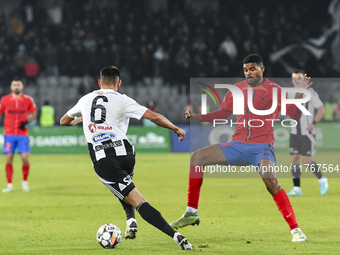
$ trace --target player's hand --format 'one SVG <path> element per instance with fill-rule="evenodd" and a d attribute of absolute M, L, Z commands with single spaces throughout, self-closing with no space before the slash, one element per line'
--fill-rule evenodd
<path fill-rule="evenodd" d="M 73 126 L 74 125 L 81 124 L 83 123 L 83 117 L 81 116 L 79 117 L 78 117 L 72 121 Z"/>
<path fill-rule="evenodd" d="M 302 80 L 295 82 L 294 85 L 299 88 L 309 89 L 308 88 L 314 83 L 309 81 L 311 81 L 311 77 L 307 77 L 307 74 L 305 74 Z M 299 99 L 303 98 L 303 93 L 296 93 L 296 98 Z"/>
<path fill-rule="evenodd" d="M 181 142 L 184 140 L 186 132 L 181 128 L 177 127 L 178 128 L 174 130 L 174 134 L 175 132 L 179 138 L 178 138 L 180 143 Z"/>
<path fill-rule="evenodd" d="M 315 127 L 315 125 L 311 123 L 311 124 L 308 125 L 307 129 L 310 133 Z"/>
<path fill-rule="evenodd" d="M 195 114 L 191 109 L 188 109 L 185 113 L 185 118 L 191 120 L 200 120 L 199 114 Z"/>
<path fill-rule="evenodd" d="M 25 130 L 28 124 L 28 121 L 24 121 L 23 123 L 22 121 L 19 127 L 21 130 Z"/>
<path fill-rule="evenodd" d="M 186 119 L 190 119 L 191 117 L 191 109 L 188 109 L 185 113 L 185 117 Z"/>

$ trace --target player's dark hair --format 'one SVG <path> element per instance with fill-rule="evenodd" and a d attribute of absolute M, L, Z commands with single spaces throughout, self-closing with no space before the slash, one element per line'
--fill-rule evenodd
<path fill-rule="evenodd" d="M 15 77 L 11 80 L 14 81 L 18 81 L 22 82 L 22 79 L 18 77 Z"/>
<path fill-rule="evenodd" d="M 301 73 L 303 75 L 305 75 L 305 71 L 300 69 L 298 69 L 293 72 L 294 73 L 296 74 Z"/>
<path fill-rule="evenodd" d="M 110 66 L 103 68 L 100 72 L 100 80 L 101 80 L 103 84 L 108 85 L 116 85 L 120 78 L 120 72 L 118 68 L 114 66 Z"/>
<path fill-rule="evenodd" d="M 242 63 L 242 64 L 255 63 L 259 66 L 263 66 L 263 61 L 262 57 L 256 54 L 251 54 L 247 56 L 246 56 Z"/>

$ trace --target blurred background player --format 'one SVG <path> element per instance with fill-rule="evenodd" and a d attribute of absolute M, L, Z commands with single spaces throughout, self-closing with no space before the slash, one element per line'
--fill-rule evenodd
<path fill-rule="evenodd" d="M 302 196 L 302 192 L 300 180 L 301 173 L 300 158 L 303 164 L 302 167 L 308 167 L 316 176 L 319 180 L 320 192 L 323 196 L 328 192 L 328 183 L 327 178 L 322 175 L 317 164 L 312 159 L 316 151 L 315 147 L 316 143 L 315 137 L 316 133 L 315 125 L 320 121 L 325 113 L 325 108 L 317 93 L 313 88 L 309 87 L 308 89 L 311 93 L 311 97 L 310 101 L 304 104 L 307 109 L 312 115 L 307 116 L 303 114 L 295 127 L 291 127 L 290 142 L 290 153 L 292 156 L 292 165 L 291 165 L 294 188 L 286 195 L 291 196 Z M 292 73 L 292 82 L 295 87 L 300 87 L 304 77 L 305 73 L 303 70 L 297 70 Z M 295 94 L 289 94 L 290 98 L 295 98 Z M 315 109 L 318 112 L 315 114 Z"/>
<path fill-rule="evenodd" d="M 2 191 L 5 193 L 13 191 L 12 179 L 13 173 L 13 165 L 12 165 L 15 149 L 17 148 L 22 160 L 22 169 L 23 175 L 22 188 L 25 192 L 29 192 L 29 188 L 27 180 L 30 166 L 29 161 L 30 149 L 27 124 L 35 120 L 37 108 L 32 97 L 26 95 L 22 92 L 24 88 L 22 81 L 16 78 L 11 83 L 11 87 L 12 93 L 1 98 L 0 105 L 0 114 L 5 113 L 4 124 L 4 139 L 5 137 L 3 153 L 6 154 L 6 167 L 7 187 Z"/>

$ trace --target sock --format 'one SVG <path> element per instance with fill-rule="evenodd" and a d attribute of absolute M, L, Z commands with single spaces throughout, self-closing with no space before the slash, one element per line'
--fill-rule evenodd
<path fill-rule="evenodd" d="M 29 172 L 30 165 L 29 164 L 27 165 L 22 164 L 23 181 L 27 181 L 28 176 Z"/>
<path fill-rule="evenodd" d="M 203 181 L 203 172 L 201 171 L 196 170 L 196 166 L 190 166 L 189 178 L 188 197 L 188 201 L 187 206 L 196 209 L 198 209 L 198 205 L 200 193 L 200 191 Z M 202 168 L 199 169 L 202 170 Z"/>
<path fill-rule="evenodd" d="M 161 213 L 154 208 L 146 201 L 144 201 L 139 204 L 136 209 L 139 213 L 143 219 L 163 232 L 173 238 L 175 234 L 176 231 L 168 224 L 162 216 Z"/>
<path fill-rule="evenodd" d="M 6 171 L 6 175 L 7 181 L 8 184 L 12 184 L 13 169 L 13 165 L 12 164 L 8 164 L 8 162 L 5 167 Z"/>
<path fill-rule="evenodd" d="M 300 182 L 301 170 L 300 165 L 293 165 L 292 163 L 291 167 L 293 182 L 295 187 L 300 187 Z"/>
<path fill-rule="evenodd" d="M 131 218 L 135 218 L 135 211 L 132 205 L 129 204 L 119 199 L 119 200 L 121 203 L 123 207 L 123 208 L 125 211 L 127 219 L 128 221 Z"/>
<path fill-rule="evenodd" d="M 285 191 L 282 188 L 277 194 L 273 196 L 275 202 L 283 217 L 288 224 L 291 230 L 297 228 L 299 228 L 297 223 L 296 220 L 295 214 L 292 207 L 288 197 Z"/>
<path fill-rule="evenodd" d="M 195 214 L 199 211 L 198 210 L 192 207 L 188 206 L 187 205 L 186 213 L 191 214 L 189 215 Z"/>
<path fill-rule="evenodd" d="M 311 172 L 315 174 L 318 179 L 321 179 L 323 177 L 321 171 L 320 173 L 319 168 L 317 164 L 313 161 L 312 161 L 310 165 L 308 167 L 311 171 Z"/>
<path fill-rule="evenodd" d="M 318 180 L 319 182 L 319 183 L 327 181 L 327 178 L 323 176 Z"/>
<path fill-rule="evenodd" d="M 302 191 L 301 187 L 295 186 L 294 185 L 294 189 L 297 191 L 302 192 Z"/>

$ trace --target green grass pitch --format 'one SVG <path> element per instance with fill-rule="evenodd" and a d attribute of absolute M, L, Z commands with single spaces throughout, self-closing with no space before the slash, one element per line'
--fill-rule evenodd
<path fill-rule="evenodd" d="M 199 212 L 202 220 L 200 226 L 190 226 L 180 230 L 194 246 L 193 251 L 181 251 L 173 240 L 142 220 L 137 212 L 137 219 L 139 230 L 136 240 L 123 240 L 120 246 L 113 250 L 102 249 L 96 242 L 96 232 L 101 225 L 109 222 L 118 225 L 123 232 L 125 228 L 125 215 L 120 204 L 114 196 L 98 179 L 93 169 L 88 155 L 31 155 L 31 171 L 29 179 L 31 191 L 25 194 L 21 189 L 21 162 L 16 154 L 14 165 L 14 192 L 0 195 L 0 254 L 161 254 L 180 254 L 184 253 L 211 254 L 338 254 L 340 245 L 340 179 L 329 179 L 329 192 L 324 196 L 320 196 L 317 178 L 302 178 L 303 197 L 290 198 L 299 224 L 309 241 L 301 243 L 292 243 L 290 230 L 277 208 L 272 198 L 259 178 L 211 178 L 205 179 L 202 188 Z M 190 154 L 137 154 L 134 181 L 137 187 L 154 207 L 158 209 L 168 222 L 176 220 L 184 211 L 186 207 L 189 155 Z M 339 151 L 319 152 L 314 160 L 319 163 L 339 164 Z M 277 153 L 278 163 L 289 164 L 290 156 L 286 153 Z M 292 187 L 292 179 L 279 179 L 281 186 L 288 192 Z M 5 174 L 3 169 L 1 189 L 5 187 Z M 4 167 L 5 159 L 1 156 L 0 165 Z"/>

